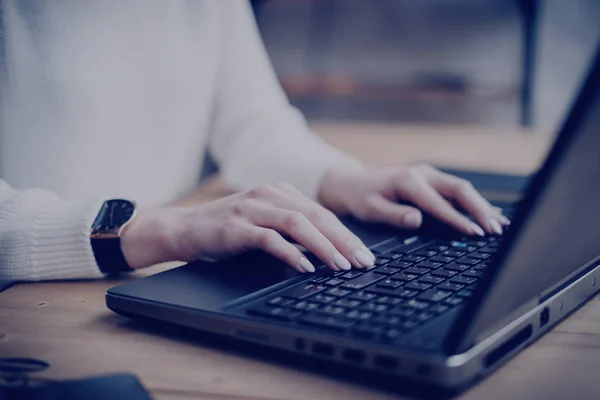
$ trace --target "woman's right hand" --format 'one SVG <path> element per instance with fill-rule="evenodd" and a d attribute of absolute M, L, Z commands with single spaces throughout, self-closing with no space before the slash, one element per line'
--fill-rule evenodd
<path fill-rule="evenodd" d="M 123 234 L 121 242 L 124 254 L 129 264 L 134 268 L 140 268 L 167 261 L 222 260 L 253 249 L 262 250 L 284 261 L 299 272 L 314 272 L 315 268 L 296 246 L 284 239 L 283 235 L 288 236 L 318 257 L 326 265 L 334 271 L 347 270 L 353 266 L 360 268 L 372 266 L 375 258 L 359 238 L 344 226 L 333 213 L 303 195 L 289 183 L 263 186 L 198 206 L 185 208 L 156 208 L 140 209 L 137 216 Z"/>

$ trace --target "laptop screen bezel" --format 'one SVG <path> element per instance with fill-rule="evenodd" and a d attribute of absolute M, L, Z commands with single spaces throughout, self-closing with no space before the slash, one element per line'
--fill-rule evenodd
<path fill-rule="evenodd" d="M 600 42 L 598 44 L 587 74 L 582 86 L 567 118 L 561 129 L 549 154 L 540 170 L 533 177 L 523 199 L 520 203 L 512 223 L 513 228 L 503 240 L 493 264 L 489 268 L 453 325 L 446 340 L 445 347 L 449 354 L 455 354 L 473 346 L 482 332 L 475 330 L 476 324 L 484 308 L 485 300 L 494 294 L 494 283 L 504 270 L 505 260 L 511 248 L 518 240 L 528 222 L 532 209 L 540 199 L 544 188 L 556 170 L 562 157 L 566 154 L 592 105 L 594 98 L 600 90 Z M 575 273 L 564 277 L 562 281 L 546 289 L 542 295 L 547 294 L 563 286 L 574 278 Z"/>

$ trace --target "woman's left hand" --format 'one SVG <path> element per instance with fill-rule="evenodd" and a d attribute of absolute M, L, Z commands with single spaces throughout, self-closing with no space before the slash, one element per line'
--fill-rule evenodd
<path fill-rule="evenodd" d="M 417 165 L 408 167 L 378 168 L 359 170 L 343 168 L 332 168 L 325 176 L 321 184 L 320 197 L 321 203 L 338 215 L 351 214 L 363 221 L 387 223 L 405 229 L 416 229 L 422 224 L 422 210 L 466 234 L 484 236 L 484 231 L 490 234 L 502 234 L 502 227 L 511 223 L 498 208 L 493 206 L 479 194 L 469 181 L 457 177 L 440 171 L 428 165 Z M 456 209 L 455 205 L 470 214 L 477 223 L 471 221 Z M 417 208 L 399 203 L 413 203 Z"/>

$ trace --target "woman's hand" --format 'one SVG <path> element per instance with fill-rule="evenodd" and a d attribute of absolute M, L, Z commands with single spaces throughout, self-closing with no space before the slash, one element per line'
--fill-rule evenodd
<path fill-rule="evenodd" d="M 353 170 L 342 168 L 334 168 L 327 173 L 321 184 L 320 197 L 322 203 L 338 215 L 351 214 L 364 221 L 387 223 L 405 229 L 416 229 L 422 224 L 421 209 L 465 234 L 484 236 L 484 231 L 491 234 L 502 234 L 503 228 L 511 222 L 502 214 L 500 209 L 489 204 L 474 188 L 468 181 L 442 172 L 428 165 L 406 167 Z M 463 209 L 474 217 L 476 224 L 456 210 L 455 205 Z M 412 203 L 420 209 L 399 203 L 399 202 Z"/>
<path fill-rule="evenodd" d="M 303 195 L 289 184 L 280 184 L 259 187 L 249 191 L 236 194 L 197 207 L 140 209 L 138 215 L 122 236 L 122 248 L 128 263 L 135 269 L 167 261 L 221 260 L 252 249 L 261 249 L 282 260 L 300 272 L 314 272 L 315 268 L 296 246 L 284 239 L 283 235 L 291 238 L 321 259 L 327 266 L 336 271 L 347 270 L 353 265 L 358 268 L 372 266 L 375 258 L 362 241 L 344 226 L 333 213 Z"/>

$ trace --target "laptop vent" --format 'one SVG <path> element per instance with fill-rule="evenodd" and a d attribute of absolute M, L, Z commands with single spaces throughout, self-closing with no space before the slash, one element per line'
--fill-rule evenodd
<path fill-rule="evenodd" d="M 516 349 L 528 340 L 532 335 L 533 330 L 531 323 L 526 326 L 499 346 L 494 350 L 487 355 L 484 360 L 484 367 L 487 368 L 491 367 L 504 358 L 509 355 Z"/>

